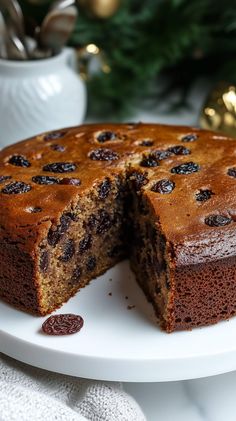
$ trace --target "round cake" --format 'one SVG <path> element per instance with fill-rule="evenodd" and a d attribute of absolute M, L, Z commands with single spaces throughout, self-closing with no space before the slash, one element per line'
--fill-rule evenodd
<path fill-rule="evenodd" d="M 0 297 L 17 308 L 38 315 L 47 315 L 60 306 L 91 280 L 104 272 L 123 258 L 128 257 L 139 285 L 153 305 L 161 327 L 169 332 L 215 323 L 236 314 L 236 164 L 236 144 L 234 140 L 212 132 L 186 127 L 135 123 L 131 124 L 111 124 L 87 125 L 45 133 L 8 147 L 0 152 Z"/>

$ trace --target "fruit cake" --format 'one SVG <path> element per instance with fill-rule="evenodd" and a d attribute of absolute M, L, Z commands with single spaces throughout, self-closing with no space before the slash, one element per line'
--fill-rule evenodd
<path fill-rule="evenodd" d="M 0 298 L 21 309 L 42 316 L 50 313 L 64 303 L 82 287 L 122 259 L 128 256 L 138 283 L 153 305 L 161 327 L 168 332 L 211 324 L 236 314 L 236 216 L 236 144 L 234 140 L 211 132 L 186 127 L 135 123 L 88 125 L 46 133 L 5 148 L 0 153 Z"/>

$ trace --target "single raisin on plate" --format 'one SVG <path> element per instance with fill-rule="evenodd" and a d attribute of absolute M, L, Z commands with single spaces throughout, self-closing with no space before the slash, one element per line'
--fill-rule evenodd
<path fill-rule="evenodd" d="M 144 173 L 139 171 L 135 171 L 131 174 L 130 178 L 137 192 L 138 191 L 142 188 L 142 187 L 148 183 L 147 173 Z"/>
<path fill-rule="evenodd" d="M 115 151 L 108 149 L 99 148 L 94 150 L 89 153 L 89 157 L 91 160 L 104 161 L 111 161 L 119 159 L 119 155 Z"/>
<path fill-rule="evenodd" d="M 228 175 L 232 177 L 236 178 L 236 167 L 231 167 L 233 168 L 229 168 L 227 172 Z"/>
<path fill-rule="evenodd" d="M 54 131 L 56 132 L 51 132 L 45 135 L 44 137 L 44 141 L 56 140 L 57 139 L 64 137 L 64 136 L 66 133 L 66 131 Z"/>
<path fill-rule="evenodd" d="M 81 277 L 82 273 L 82 268 L 79 266 L 77 266 L 74 270 L 71 277 L 71 282 L 75 284 L 76 283 L 78 283 Z"/>
<path fill-rule="evenodd" d="M 189 133 L 189 134 L 182 136 L 181 141 L 184 142 L 192 142 L 197 140 L 198 139 L 198 135 L 193 133 Z"/>
<path fill-rule="evenodd" d="M 4 175 L 0 176 L 0 184 L 4 183 L 5 181 L 10 179 L 13 177 L 9 176 L 2 176 Z"/>
<path fill-rule="evenodd" d="M 21 194 L 29 192 L 31 190 L 31 186 L 23 182 L 17 182 L 17 181 L 6 185 L 1 191 L 2 191 L 2 193 L 10 195 L 13 194 Z"/>
<path fill-rule="evenodd" d="M 64 178 L 60 180 L 59 183 L 59 184 L 66 185 L 70 185 L 79 186 L 81 184 L 81 180 L 77 178 Z"/>
<path fill-rule="evenodd" d="M 32 177 L 32 181 L 37 184 L 42 185 L 48 185 L 57 184 L 61 181 L 59 179 L 55 177 L 47 176 L 41 175 L 43 176 L 38 175 L 40 176 L 36 176 Z"/>
<path fill-rule="evenodd" d="M 205 222 L 208 226 L 213 227 L 218 227 L 227 225 L 231 223 L 233 218 L 222 215 L 216 214 L 212 214 L 205 218 Z"/>
<path fill-rule="evenodd" d="M 154 141 L 149 139 L 145 139 L 139 143 L 140 146 L 144 146 L 148 147 L 149 146 L 153 146 L 154 142 Z"/>
<path fill-rule="evenodd" d="M 151 191 L 156 192 L 163 194 L 168 194 L 172 192 L 175 187 L 175 183 L 170 180 L 166 179 L 162 179 L 157 182 L 152 186 Z"/>
<path fill-rule="evenodd" d="M 200 189 L 200 190 L 195 196 L 197 201 L 201 201 L 199 202 L 205 201 L 211 198 L 212 194 L 213 196 L 214 194 L 211 190 L 207 189 L 204 190 Z"/>
<path fill-rule="evenodd" d="M 62 173 L 71 172 L 75 171 L 77 167 L 76 164 L 68 162 L 55 162 L 57 163 L 52 163 L 48 164 L 43 167 L 43 171 L 51 172 L 56 173 Z"/>
<path fill-rule="evenodd" d="M 55 247 L 56 245 L 61 239 L 65 233 L 68 229 L 73 219 L 73 215 L 69 213 L 62 215 L 60 219 L 60 223 L 56 228 L 54 231 L 51 227 L 50 229 L 47 237 L 49 245 Z"/>
<path fill-rule="evenodd" d="M 67 335 L 76 333 L 80 331 L 83 326 L 84 322 L 82 317 L 78 315 L 72 314 L 60 314 L 58 315 L 53 315 L 48 318 L 42 325 L 42 329 L 45 334 L 52 335 Z"/>
<path fill-rule="evenodd" d="M 159 164 L 158 160 L 152 153 L 146 156 L 143 156 L 142 160 L 140 162 L 140 166 L 145 167 L 157 167 Z"/>
<path fill-rule="evenodd" d="M 152 152 L 152 156 L 159 161 L 166 159 L 171 156 L 171 152 L 168 150 L 156 150 Z"/>
<path fill-rule="evenodd" d="M 107 178 L 99 185 L 98 190 L 98 195 L 99 199 L 103 199 L 102 200 L 108 197 L 109 194 L 111 189 L 111 181 Z"/>
<path fill-rule="evenodd" d="M 171 173 L 179 174 L 181 175 L 186 174 L 190 174 L 199 171 L 200 167 L 199 165 L 193 162 L 187 162 L 172 168 L 171 171 Z"/>
<path fill-rule="evenodd" d="M 108 141 L 115 140 L 116 138 L 116 134 L 114 132 L 110 131 L 104 131 L 98 134 L 100 135 L 97 136 L 97 140 L 99 143 L 103 143 Z"/>
<path fill-rule="evenodd" d="M 51 149 L 55 151 L 62 152 L 64 152 L 66 148 L 65 147 L 65 146 L 57 144 L 54 144 L 50 146 Z"/>
<path fill-rule="evenodd" d="M 79 254 L 82 254 L 86 251 L 91 248 L 92 244 L 92 238 L 91 234 L 86 234 L 84 238 L 79 242 Z"/>
<path fill-rule="evenodd" d="M 87 271 L 91 272 L 92 271 L 95 269 L 96 265 L 96 257 L 92 256 L 90 256 L 87 261 L 86 265 Z"/>
<path fill-rule="evenodd" d="M 59 258 L 60 261 L 64 262 L 68 262 L 73 256 L 75 252 L 75 244 L 73 239 L 69 239 L 65 244 L 63 249 L 63 253 Z"/>
<path fill-rule="evenodd" d="M 40 259 L 40 268 L 41 272 L 45 273 L 47 271 L 49 264 L 49 255 L 48 250 L 47 252 L 46 250 L 42 252 Z"/>
<path fill-rule="evenodd" d="M 8 163 L 9 163 L 15 166 L 24 167 L 30 167 L 31 165 L 30 163 L 24 156 L 20 155 L 14 155 L 9 159 Z"/>
<path fill-rule="evenodd" d="M 191 151 L 187 148 L 181 145 L 177 145 L 177 146 L 170 147 L 169 146 L 168 151 L 171 153 L 175 155 L 187 155 L 191 153 Z"/>

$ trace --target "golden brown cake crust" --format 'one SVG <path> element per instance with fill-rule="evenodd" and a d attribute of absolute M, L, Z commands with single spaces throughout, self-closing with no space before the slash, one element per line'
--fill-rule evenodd
<path fill-rule="evenodd" d="M 52 225 L 58 223 L 69 204 L 78 201 L 78 196 L 83 197 L 92 186 L 109 175 L 119 175 L 130 166 L 135 170 L 145 173 L 148 181 L 143 188 L 143 193 L 148 199 L 158 220 L 165 237 L 170 255 L 170 266 L 174 268 L 211 262 L 234 256 L 236 247 L 235 225 L 236 217 L 235 197 L 236 193 L 236 168 L 234 175 L 227 173 L 236 166 L 236 144 L 234 140 L 211 132 L 189 127 L 146 124 L 95 124 L 60 130 L 53 133 L 43 134 L 8 147 L 0 152 L 0 235 L 1 245 L 8 237 L 12 243 L 17 242 L 20 249 L 34 260 L 34 248 L 43 241 Z M 171 151 L 178 145 L 180 153 L 170 152 L 164 159 L 160 158 L 157 166 L 142 165 L 142 160 L 157 151 Z M 163 179 L 171 181 L 174 187 L 170 194 L 161 194 L 152 190 L 153 185 Z M 25 194 L 6 194 L 7 185 L 16 182 L 23 182 L 30 189 Z M 73 172 L 53 172 L 48 165 L 55 163 L 72 163 Z M 38 175 L 58 178 L 58 183 L 49 185 L 39 184 L 33 181 Z M 218 227 L 214 220 L 207 224 L 206 220 L 213 215 L 223 216 L 225 224 Z M 100 149 L 108 150 L 107 160 L 92 159 Z M 15 165 L 11 158 L 16 156 L 22 156 L 28 163 L 23 166 Z M 198 194 L 208 190 L 210 197 L 197 201 Z M 110 140 L 97 140 L 104 133 L 113 133 Z M 68 184 L 68 178 L 79 179 L 80 185 Z M 190 173 L 186 173 L 183 164 L 190 165 Z M 109 153 L 114 157 L 109 161 Z"/>
<path fill-rule="evenodd" d="M 157 150 L 165 150 L 173 146 L 180 145 L 188 148 L 191 153 L 187 155 L 173 155 L 161 162 L 157 168 L 140 168 L 149 172 L 149 184 L 145 187 L 159 218 L 167 239 L 175 245 L 178 264 L 195 263 L 229 256 L 229 245 L 232 250 L 236 243 L 234 223 L 221 227 L 209 227 L 204 222 L 205 217 L 212 214 L 224 214 L 236 219 L 236 208 L 234 198 L 236 191 L 236 179 L 227 175 L 227 169 L 236 166 L 236 149 L 234 140 L 214 133 L 189 127 L 142 124 L 126 125 L 108 124 L 98 125 L 85 125 L 75 128 L 59 130 L 64 136 L 54 140 L 45 140 L 45 134 L 36 137 L 5 148 L 0 154 L 0 176 L 11 176 L 11 181 L 22 181 L 33 188 L 27 193 L 15 195 L 0 194 L 1 205 L 0 210 L 0 223 L 13 237 L 18 235 L 27 237 L 26 247 L 31 251 L 31 241 L 36 242 L 35 234 L 42 239 L 52 222 L 57 220 L 74 196 L 81 195 L 97 181 L 104 178 L 109 172 L 116 172 L 118 168 L 128 162 L 139 163 L 141 154 Z M 48 186 L 32 183 L 32 177 L 39 175 L 80 178 L 81 186 L 53 184 Z M 71 173 L 59 174 L 42 171 L 43 166 L 54 162 L 69 162 L 77 164 L 77 169 Z M 170 195 L 156 194 L 148 189 L 155 180 L 167 178 L 175 182 L 175 188 Z M 89 153 L 98 148 L 109 149 L 119 154 L 120 159 L 112 161 L 94 161 L 89 158 Z M 171 169 L 176 166 L 191 161 L 201 166 L 199 171 L 186 175 L 172 174 Z M 32 166 L 26 168 L 8 164 L 10 157 L 17 154 L 27 157 Z M 201 189 L 210 189 L 214 194 L 209 201 L 197 202 L 195 194 Z M 104 131 L 111 131 L 117 135 L 117 139 L 100 143 L 96 139 L 96 135 Z M 197 136 L 197 140 L 192 142 L 182 142 L 181 138 L 192 133 Z M 139 145 L 145 139 L 155 140 L 153 146 L 144 147 Z M 26 210 L 40 205 L 43 211 L 38 213 L 31 213 Z M 51 149 L 54 144 L 65 146 L 65 151 L 61 152 Z M 221 241 L 222 234 L 227 240 L 226 251 Z M 29 228 L 33 226 L 34 232 Z"/>

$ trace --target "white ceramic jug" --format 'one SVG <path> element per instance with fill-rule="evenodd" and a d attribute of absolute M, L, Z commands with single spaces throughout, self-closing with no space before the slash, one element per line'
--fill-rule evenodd
<path fill-rule="evenodd" d="M 33 61 L 16 61 L 0 60 L 0 148 L 20 140 L 48 130 L 52 130 L 77 125 L 83 121 L 86 107 L 86 91 L 84 83 L 76 71 L 75 66 L 76 61 L 74 51 L 69 48 L 65 48 L 60 54 L 54 57 L 46 59 Z"/>

